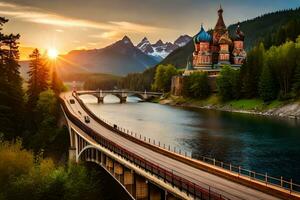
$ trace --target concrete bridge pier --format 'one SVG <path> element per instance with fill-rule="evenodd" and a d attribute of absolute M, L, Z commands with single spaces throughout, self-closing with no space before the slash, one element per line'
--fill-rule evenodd
<path fill-rule="evenodd" d="M 96 96 L 98 105 L 99 104 L 104 102 L 103 101 L 104 97 Z"/>
<path fill-rule="evenodd" d="M 149 200 L 165 200 L 166 194 L 165 196 L 165 191 L 161 189 L 155 185 L 150 182 L 149 185 Z"/>
<path fill-rule="evenodd" d="M 120 99 L 120 103 L 123 104 L 121 103 L 126 103 L 127 96 L 122 96 Z"/>
<path fill-rule="evenodd" d="M 77 150 L 76 146 L 77 148 L 77 141 L 76 136 L 74 131 L 69 127 L 70 142 L 69 153 L 68 151 L 69 155 L 69 161 L 74 162 L 76 161 Z"/>
<path fill-rule="evenodd" d="M 149 198 L 149 190 L 148 181 L 142 177 L 136 174 L 135 179 L 135 183 L 136 195 L 135 193 L 136 200 L 148 200 Z"/>
<path fill-rule="evenodd" d="M 122 165 L 116 162 L 114 162 L 114 174 L 117 180 L 122 184 L 124 184 L 123 167 Z"/>

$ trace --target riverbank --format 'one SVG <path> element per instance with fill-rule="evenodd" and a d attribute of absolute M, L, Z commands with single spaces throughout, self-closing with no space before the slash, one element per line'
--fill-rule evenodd
<path fill-rule="evenodd" d="M 158 103 L 165 105 L 179 106 L 184 107 L 189 107 L 205 109 L 216 110 L 230 112 L 245 113 L 250 114 L 279 117 L 294 119 L 300 119 L 300 100 L 296 101 L 283 101 L 275 100 L 271 102 L 266 104 L 262 100 L 256 99 L 246 99 L 230 101 L 225 103 L 221 102 L 219 98 L 215 95 L 212 96 L 204 100 L 200 100 L 170 95 L 165 98 L 158 101 Z"/>

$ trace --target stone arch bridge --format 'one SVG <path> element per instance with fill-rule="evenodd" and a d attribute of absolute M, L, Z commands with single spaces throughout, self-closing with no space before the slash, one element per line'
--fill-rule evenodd
<path fill-rule="evenodd" d="M 96 91 L 79 91 L 75 93 L 79 96 L 84 95 L 91 95 L 97 98 L 97 102 L 99 103 L 103 103 L 104 97 L 108 95 L 113 95 L 119 98 L 120 99 L 120 103 L 126 103 L 126 101 L 127 97 L 131 96 L 140 98 L 143 101 L 148 101 L 152 99 L 162 97 L 163 95 L 163 93 L 157 92 L 151 92 L 143 91 L 145 92 L 137 91 L 118 90 L 100 90 Z"/>

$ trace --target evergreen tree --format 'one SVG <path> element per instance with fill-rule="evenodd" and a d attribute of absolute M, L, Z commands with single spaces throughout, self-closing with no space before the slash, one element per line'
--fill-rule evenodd
<path fill-rule="evenodd" d="M 210 94 L 211 92 L 208 79 L 208 74 L 206 73 L 193 73 L 186 79 L 188 79 L 184 84 L 184 88 L 186 89 L 187 93 L 186 95 L 190 97 L 198 98 L 202 99 L 207 98 Z"/>
<path fill-rule="evenodd" d="M 264 65 L 260 78 L 259 85 L 259 94 L 262 99 L 266 102 L 272 100 L 276 98 L 277 94 L 275 87 L 274 79 L 273 78 L 270 69 L 268 65 Z"/>
<path fill-rule="evenodd" d="M 156 70 L 155 76 L 154 79 L 153 89 L 156 90 L 166 92 L 170 91 L 171 85 L 171 81 L 173 76 L 177 74 L 177 72 L 176 68 L 172 65 L 166 65 L 168 66 L 163 65 L 159 65 Z"/>
<path fill-rule="evenodd" d="M 54 66 L 53 69 L 51 80 L 52 78 L 51 83 L 51 88 L 55 93 L 57 96 L 63 89 L 63 84 L 61 80 L 59 78 L 57 74 L 56 69 Z"/>
<path fill-rule="evenodd" d="M 232 69 L 230 66 L 226 66 L 221 70 L 220 75 L 217 79 L 217 88 L 218 92 L 221 97 L 223 101 L 226 101 L 239 98 L 240 89 L 239 84 L 240 86 L 239 79 L 240 71 L 238 70 Z"/>
<path fill-rule="evenodd" d="M 23 101 L 22 80 L 20 76 L 19 69 L 18 58 L 19 60 L 18 41 L 21 35 L 17 34 L 17 35 L 12 34 L 6 35 L 1 32 L 3 26 L 8 20 L 0 17 L 0 100 L 0 132 L 4 132 L 6 137 L 11 138 L 17 135 L 15 134 L 20 134 L 19 132 L 22 126 L 22 115 Z"/>
<path fill-rule="evenodd" d="M 49 71 L 38 49 L 35 49 L 30 56 L 31 60 L 29 66 L 29 70 L 28 75 L 29 73 L 28 90 L 27 92 L 28 96 L 28 105 L 30 110 L 32 111 L 35 107 L 40 93 L 48 89 Z"/>
<path fill-rule="evenodd" d="M 300 97 L 300 65 L 296 65 L 298 66 L 296 67 L 293 79 L 293 84 L 292 88 L 293 96 L 298 97 Z"/>
<path fill-rule="evenodd" d="M 265 49 L 263 43 L 261 43 L 256 47 L 255 47 L 248 53 L 246 63 L 242 66 L 241 70 L 242 90 L 243 96 L 247 98 L 253 98 L 258 96 L 258 84 L 262 66 L 263 66 L 264 62 Z"/>
<path fill-rule="evenodd" d="M 296 53 L 296 65 L 293 78 L 292 90 L 293 96 L 298 97 L 300 97 L 300 35 L 296 40 L 296 45 L 295 43 L 296 51 L 295 49 Z"/>

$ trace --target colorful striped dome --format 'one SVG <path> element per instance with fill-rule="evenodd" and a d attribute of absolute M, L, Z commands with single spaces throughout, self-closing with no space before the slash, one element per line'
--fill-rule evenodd
<path fill-rule="evenodd" d="M 210 42 L 212 39 L 211 35 L 204 30 L 203 25 L 201 25 L 201 29 L 199 33 L 194 37 L 194 41 L 195 43 L 206 42 Z"/>

